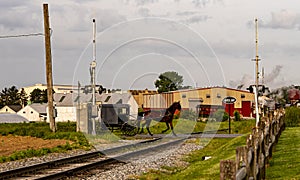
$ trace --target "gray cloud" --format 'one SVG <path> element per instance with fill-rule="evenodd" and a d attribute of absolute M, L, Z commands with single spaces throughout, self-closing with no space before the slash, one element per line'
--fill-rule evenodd
<path fill-rule="evenodd" d="M 115 10 L 104 9 L 97 12 L 98 24 L 100 29 L 104 29 L 109 27 L 115 24 L 126 20 L 127 18 L 123 15 L 120 14 Z M 106 18 L 103 18 L 104 17 Z"/>
<path fill-rule="evenodd" d="M 219 3 L 223 3 L 223 0 L 193 0 L 192 2 L 195 6 L 196 7 L 203 8 L 207 6 L 207 5 Z"/>
<path fill-rule="evenodd" d="M 193 16 L 182 21 L 185 23 L 191 24 L 195 23 L 204 22 L 208 20 L 209 19 L 210 19 L 212 18 L 206 15 L 195 15 L 197 16 Z"/>
<path fill-rule="evenodd" d="M 179 11 L 181 12 L 177 12 L 176 15 L 179 16 L 187 16 L 194 15 L 198 13 L 197 11 Z"/>
<path fill-rule="evenodd" d="M 259 20 L 259 26 L 264 28 L 281 29 L 296 29 L 300 30 L 300 14 L 292 11 L 286 10 L 285 9 L 278 12 L 271 12 L 271 17 L 270 21 L 267 22 L 262 20 Z M 248 27 L 252 28 L 254 25 L 254 21 L 248 21 L 247 24 Z"/>
<path fill-rule="evenodd" d="M 95 18 L 96 20 L 97 26 L 97 30 L 100 31 L 109 27 L 115 24 L 126 20 L 125 16 L 119 14 L 118 11 L 110 9 L 102 9 L 92 10 L 88 8 L 82 8 L 82 6 L 78 4 L 75 4 L 71 6 L 57 6 L 53 7 L 52 17 L 55 18 L 51 21 L 61 28 L 65 29 L 66 28 L 72 32 L 83 32 L 90 31 L 92 26 L 92 19 Z"/>
<path fill-rule="evenodd" d="M 3 9 L 15 7 L 18 7 L 23 6 L 28 4 L 28 1 L 12 0 L 8 1 L 0 1 L 0 8 Z"/>
<path fill-rule="evenodd" d="M 143 6 L 149 4 L 157 3 L 159 1 L 157 0 L 135 0 L 137 6 Z"/>
<path fill-rule="evenodd" d="M 151 13 L 150 9 L 148 8 L 139 8 L 138 11 L 138 15 L 142 16 L 143 17 L 167 17 L 171 14 L 167 12 L 164 14 L 155 14 Z"/>
<path fill-rule="evenodd" d="M 9 4 L 11 3 L 6 4 L 2 3 L 3 7 L 0 4 L 0 23 L 1 21 L 0 27 L 1 27 L 6 30 L 11 31 L 26 28 L 33 30 L 42 28 L 42 7 L 40 7 L 34 6 L 30 7 L 24 4 L 22 5 L 17 5 L 13 3 Z"/>
<path fill-rule="evenodd" d="M 249 59 L 253 57 L 252 51 L 248 51 L 253 49 L 253 45 L 245 41 L 231 41 L 222 39 L 222 40 L 216 42 L 212 42 L 212 46 L 216 53 L 220 55 L 224 55 L 232 57 L 239 59 Z"/>
<path fill-rule="evenodd" d="M 141 8 L 138 10 L 138 14 L 144 17 L 149 17 L 150 15 L 150 10 L 147 8 Z"/>

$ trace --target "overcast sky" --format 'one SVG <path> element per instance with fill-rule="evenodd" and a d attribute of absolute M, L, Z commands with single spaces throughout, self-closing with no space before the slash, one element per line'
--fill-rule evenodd
<path fill-rule="evenodd" d="M 254 75 L 255 65 L 252 60 L 255 56 L 255 29 L 254 20 L 257 16 L 259 23 L 259 42 L 260 72 L 264 66 L 264 80 L 267 86 L 274 88 L 292 84 L 299 85 L 300 79 L 299 73 L 300 61 L 300 2 L 291 0 L 171 0 L 61 0 L 49 2 L 49 10 L 52 33 L 51 39 L 52 47 L 53 75 L 55 84 L 76 84 L 79 80 L 83 85 L 90 83 L 89 65 L 93 58 L 92 43 L 92 19 L 96 18 L 97 32 L 96 46 L 97 50 L 97 73 L 96 78 L 97 83 L 109 88 L 136 89 L 154 89 L 154 82 L 160 73 L 167 71 L 176 71 L 184 77 L 184 85 L 189 85 L 195 87 L 218 86 L 236 87 L 241 84 L 245 84 L 244 88 L 254 83 Z M 37 83 L 45 83 L 45 70 L 44 37 L 40 36 L 13 38 L 3 38 L 3 36 L 36 33 L 43 33 L 43 12 L 42 5 L 45 1 L 33 0 L 0 0 L 0 7 L 0 74 L 0 88 L 9 87 L 15 85 L 19 88 Z"/>

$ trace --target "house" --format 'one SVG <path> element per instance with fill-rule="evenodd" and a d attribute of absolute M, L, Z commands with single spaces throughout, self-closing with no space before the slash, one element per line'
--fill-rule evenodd
<path fill-rule="evenodd" d="M 17 114 L 16 114 L 2 113 L 4 114 L 0 114 L 0 123 L 20 123 L 29 122 L 29 120 L 25 118 L 24 117 Z"/>
<path fill-rule="evenodd" d="M 53 97 L 56 114 L 56 119 L 55 117 L 56 122 L 65 122 L 69 121 L 76 122 L 76 106 L 79 104 L 85 103 L 92 102 L 92 94 L 88 94 L 80 93 L 78 97 L 78 93 L 54 93 Z M 96 94 L 96 104 L 99 104 L 100 95 L 98 94 Z"/>
<path fill-rule="evenodd" d="M 92 94 L 88 94 L 80 93 L 78 97 L 78 93 L 67 94 L 65 93 L 54 93 L 54 101 L 56 113 L 56 119 L 55 117 L 56 122 L 62 122 L 71 121 L 76 122 L 76 106 L 79 104 L 85 104 L 91 102 L 92 102 Z M 126 93 L 109 93 L 101 94 L 101 95 L 96 93 L 96 105 L 107 104 L 129 104 L 130 106 L 130 116 L 135 118 L 137 117 L 138 109 L 138 104 L 130 93 L 124 92 Z"/>
<path fill-rule="evenodd" d="M 21 108 L 22 110 L 22 106 L 20 105 L 8 105 L 4 106 L 4 107 L 0 109 L 0 113 L 7 113 L 16 114 Z"/>
<path fill-rule="evenodd" d="M 35 122 L 42 122 L 46 121 L 47 117 L 47 104 L 34 103 L 29 105 L 28 105 L 24 107 L 24 108 L 17 112 L 18 115 L 22 116 L 30 121 Z"/>

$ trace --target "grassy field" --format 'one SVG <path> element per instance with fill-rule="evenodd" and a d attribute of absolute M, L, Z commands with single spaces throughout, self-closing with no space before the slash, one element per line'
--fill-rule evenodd
<path fill-rule="evenodd" d="M 204 123 L 206 122 L 197 122 L 189 120 L 181 119 L 175 119 L 173 122 L 174 129 L 176 133 L 180 134 L 181 133 L 187 133 L 196 132 L 211 131 L 224 130 L 217 133 L 223 133 L 227 134 L 229 130 L 225 130 L 223 129 L 228 129 L 229 125 L 229 121 L 219 122 L 210 122 Z M 234 134 L 244 134 L 250 132 L 253 127 L 255 127 L 255 121 L 256 120 L 252 119 L 251 120 L 247 120 L 235 121 L 231 120 L 231 133 Z M 163 131 L 162 130 L 166 129 L 166 124 L 164 123 L 160 123 L 153 121 L 150 127 L 150 131 L 155 134 L 159 134 Z M 144 129 L 144 133 L 147 133 L 146 129 L 145 131 Z M 171 130 L 170 129 L 167 133 L 171 132 Z"/>
<path fill-rule="evenodd" d="M 273 156 L 271 160 L 270 161 L 270 167 L 267 168 L 266 175 L 266 179 L 300 179 L 300 127 L 295 127 L 291 128 L 286 128 L 284 132 L 283 132 L 281 136 L 274 152 L 273 151 Z"/>
<path fill-rule="evenodd" d="M 235 159 L 235 151 L 236 147 L 240 146 L 245 145 L 246 139 L 246 135 L 232 139 L 212 139 L 208 145 L 202 150 L 193 152 L 184 159 L 191 164 L 187 167 L 183 168 L 184 167 L 163 167 L 164 171 L 157 171 L 153 170 L 146 174 L 142 175 L 139 179 L 149 180 L 156 179 L 154 180 L 165 179 L 173 179 L 189 179 L 187 180 L 194 179 L 220 179 L 220 168 L 219 166 L 220 160 L 227 159 Z M 201 156 L 211 156 L 212 158 L 208 160 L 204 161 L 202 160 Z M 198 145 L 206 144 L 205 139 L 201 139 Z"/>

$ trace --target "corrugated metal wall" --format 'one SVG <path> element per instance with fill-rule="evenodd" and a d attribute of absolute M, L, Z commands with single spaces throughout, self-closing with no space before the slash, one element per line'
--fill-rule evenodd
<path fill-rule="evenodd" d="M 173 93 L 164 93 L 160 94 L 151 95 L 145 94 L 144 96 L 143 107 L 147 109 L 160 109 L 164 108 L 164 109 L 169 107 L 173 102 Z"/>

